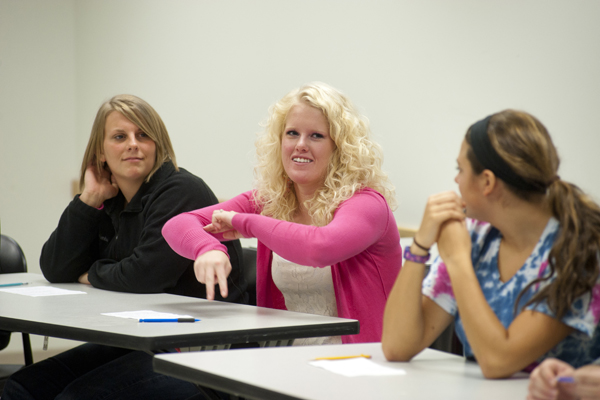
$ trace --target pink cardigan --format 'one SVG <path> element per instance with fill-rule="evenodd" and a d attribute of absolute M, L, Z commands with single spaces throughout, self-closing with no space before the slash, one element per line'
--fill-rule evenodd
<path fill-rule="evenodd" d="M 342 343 L 379 342 L 381 338 L 383 315 L 385 304 L 401 266 L 402 258 L 399 235 L 395 219 L 383 196 L 372 189 L 364 189 L 339 205 L 331 222 L 322 228 L 283 221 L 259 215 L 260 210 L 254 203 L 251 192 L 247 192 L 223 203 L 179 215 L 168 221 L 163 228 L 163 236 L 174 251 L 186 258 L 195 259 L 208 250 L 227 250 L 218 240 L 223 240 L 222 235 L 210 235 L 203 230 L 203 226 L 209 224 L 214 210 L 221 209 L 240 213 L 233 218 L 232 225 L 245 237 L 254 237 L 258 239 L 257 260 L 257 306 L 286 309 L 283 296 L 272 280 L 271 272 L 272 250 L 289 261 L 304 265 L 319 267 L 331 266 L 332 275 L 339 317 L 359 320 L 361 329 L 359 335 L 343 336 Z"/>

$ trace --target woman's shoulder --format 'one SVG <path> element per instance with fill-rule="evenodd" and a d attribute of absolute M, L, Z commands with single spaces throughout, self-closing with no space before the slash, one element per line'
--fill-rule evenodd
<path fill-rule="evenodd" d="M 471 218 L 466 218 L 465 222 L 469 233 L 471 238 L 471 241 L 474 251 L 476 251 L 478 247 L 481 250 L 485 243 L 490 241 L 499 236 L 499 231 L 495 228 L 488 222 L 478 220 Z"/>
<path fill-rule="evenodd" d="M 184 189 L 188 191 L 194 191 L 201 190 L 203 191 L 208 190 L 212 192 L 208 185 L 207 185 L 203 179 L 196 175 L 183 168 L 179 167 L 178 170 L 173 169 L 168 171 L 169 173 L 165 176 L 160 184 L 162 186 L 174 187 L 175 188 Z"/>
<path fill-rule="evenodd" d="M 358 190 L 349 198 L 344 202 L 359 202 L 378 203 L 387 205 L 387 200 L 386 202 L 385 196 L 376 190 L 368 187 L 366 187 Z"/>

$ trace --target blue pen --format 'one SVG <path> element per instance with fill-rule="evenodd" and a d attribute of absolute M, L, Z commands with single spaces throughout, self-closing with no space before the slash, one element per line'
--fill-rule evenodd
<path fill-rule="evenodd" d="M 574 383 L 575 381 L 573 377 L 569 376 L 568 376 L 557 377 L 556 381 L 562 383 Z"/>
<path fill-rule="evenodd" d="M 0 287 L 5 287 L 18 286 L 30 284 L 27 282 L 23 282 L 25 283 L 14 283 L 0 284 Z"/>
<path fill-rule="evenodd" d="M 196 322 L 201 320 L 200 319 L 190 318 L 177 318 L 173 319 L 139 319 L 139 322 L 142 323 L 165 322 L 184 323 Z"/>

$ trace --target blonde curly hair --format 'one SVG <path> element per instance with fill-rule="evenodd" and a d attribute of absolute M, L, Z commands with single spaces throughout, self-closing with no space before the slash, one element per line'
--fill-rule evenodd
<path fill-rule="evenodd" d="M 334 212 L 342 202 L 352 197 L 354 193 L 364 188 L 371 188 L 382 194 L 390 207 L 394 209 L 396 205 L 394 188 L 387 176 L 382 170 L 383 153 L 381 147 L 371 140 L 368 120 L 358 112 L 347 97 L 339 91 L 324 83 L 315 82 L 293 90 L 270 108 L 264 131 L 256 141 L 258 163 L 255 169 L 256 185 L 255 200 L 262 209 L 261 214 L 291 222 L 299 207 L 293 184 L 290 184 L 282 162 L 281 144 L 288 113 L 293 106 L 302 102 L 320 110 L 329 122 L 330 136 L 336 146 L 329 164 L 324 185 L 314 193 L 313 197 L 304 203 L 312 219 L 313 224 L 317 226 L 327 225 L 333 218 Z"/>

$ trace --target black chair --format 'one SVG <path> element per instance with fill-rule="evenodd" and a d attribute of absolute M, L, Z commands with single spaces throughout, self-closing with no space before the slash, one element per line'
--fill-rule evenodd
<path fill-rule="evenodd" d="M 246 248 L 242 248 L 244 265 L 244 272 L 245 278 L 247 285 L 247 291 L 249 295 L 249 300 L 248 304 L 256 306 L 257 303 L 256 298 L 256 264 L 257 250 L 254 248 Z"/>
<path fill-rule="evenodd" d="M 20 273 L 27 272 L 27 264 L 25 256 L 19 244 L 13 239 L 5 235 L 0 235 L 0 274 L 13 273 Z M 33 358 L 29 334 L 22 333 L 24 357 L 25 365 L 29 365 L 33 363 Z M 6 377 L 22 367 L 22 365 L 0 365 L 0 378 Z M 0 330 L 0 351 L 8 346 L 12 332 L 8 331 Z"/>

